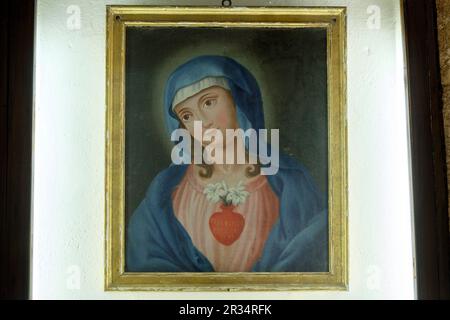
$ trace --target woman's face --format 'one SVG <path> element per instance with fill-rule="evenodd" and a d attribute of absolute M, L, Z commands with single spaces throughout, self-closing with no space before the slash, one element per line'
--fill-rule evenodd
<path fill-rule="evenodd" d="M 237 121 L 235 104 L 230 91 L 218 86 L 214 86 L 205 89 L 183 101 L 176 105 L 174 110 L 180 121 L 193 137 L 194 135 L 194 121 L 202 121 L 203 130 L 212 129 L 219 129 L 225 137 L 225 129 L 237 129 L 239 126 Z"/>

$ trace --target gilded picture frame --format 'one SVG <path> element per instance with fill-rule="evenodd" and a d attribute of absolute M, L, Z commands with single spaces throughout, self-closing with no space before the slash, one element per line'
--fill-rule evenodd
<path fill-rule="evenodd" d="M 107 96 L 106 107 L 106 161 L 105 204 L 106 211 L 105 236 L 105 290 L 136 291 L 276 291 L 305 290 L 348 290 L 348 276 L 347 139 L 346 108 L 346 8 L 328 7 L 259 7 L 237 8 L 207 7 L 116 6 L 109 6 L 107 10 L 106 69 L 107 73 L 106 84 Z M 125 161 L 126 141 L 125 137 L 126 65 L 126 29 L 131 27 L 154 28 L 162 27 L 175 29 L 180 27 L 211 28 L 246 28 L 263 29 L 268 28 L 319 29 L 326 30 L 327 51 L 328 165 L 328 241 L 329 257 L 328 272 L 231 272 L 127 272 L 125 268 L 126 233 L 125 212 Z"/>

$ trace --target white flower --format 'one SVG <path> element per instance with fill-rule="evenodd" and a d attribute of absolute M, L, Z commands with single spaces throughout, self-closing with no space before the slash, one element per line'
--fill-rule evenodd
<path fill-rule="evenodd" d="M 232 204 L 235 206 L 237 206 L 245 202 L 247 197 L 250 193 L 246 191 L 244 186 L 243 186 L 242 182 L 239 182 L 239 183 L 236 187 L 228 189 L 228 195 L 227 193 L 226 200 L 227 204 Z"/>
<path fill-rule="evenodd" d="M 228 192 L 227 184 L 223 181 L 218 183 L 213 184 L 209 184 L 205 187 L 204 192 L 204 193 L 209 201 L 216 203 L 225 198 Z"/>
<path fill-rule="evenodd" d="M 246 199 L 249 194 L 246 190 L 242 182 L 241 182 L 235 187 L 229 188 L 224 181 L 217 183 L 213 184 L 209 184 L 205 187 L 204 192 L 208 200 L 214 203 L 221 201 L 226 205 L 231 205 L 237 206 L 245 202 Z"/>

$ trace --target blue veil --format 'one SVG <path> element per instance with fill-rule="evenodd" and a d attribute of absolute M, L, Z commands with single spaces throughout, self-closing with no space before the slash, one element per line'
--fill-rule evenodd
<path fill-rule="evenodd" d="M 249 71 L 235 61 L 227 57 L 219 56 L 200 56 L 189 61 L 181 66 L 170 75 L 165 89 L 164 100 L 164 105 L 166 112 L 165 120 L 169 135 L 179 126 L 179 122 L 171 107 L 173 99 L 177 91 L 182 88 L 188 86 L 201 80 L 206 77 L 223 77 L 227 79 L 234 101 L 237 106 L 237 117 L 241 128 L 245 130 L 252 128 L 257 129 L 264 129 L 264 114 L 262 108 L 262 101 L 259 87 L 255 79 Z"/>
<path fill-rule="evenodd" d="M 318 191 L 306 169 L 295 160 L 280 153 L 278 174 L 267 176 L 268 182 L 279 199 L 280 207 L 279 218 L 273 227 L 265 244 L 262 255 L 252 268 L 253 272 L 328 272 L 328 217 L 325 200 Z M 211 272 L 215 269 L 208 260 L 194 245 L 189 235 L 174 214 L 171 195 L 186 173 L 187 165 L 171 165 L 156 176 L 149 187 L 145 197 L 133 214 L 127 227 L 126 256 L 126 270 L 130 272 Z M 201 56 L 188 61 L 173 72 L 167 82 L 164 95 L 165 121 L 169 134 L 179 127 L 179 122 L 172 110 L 172 101 L 178 90 L 208 77 L 223 77 L 227 79 L 237 110 L 237 116 L 241 128 L 245 130 L 252 128 L 257 130 L 264 128 L 264 115 L 260 90 L 256 80 L 248 70 L 231 58 L 220 56 Z"/>

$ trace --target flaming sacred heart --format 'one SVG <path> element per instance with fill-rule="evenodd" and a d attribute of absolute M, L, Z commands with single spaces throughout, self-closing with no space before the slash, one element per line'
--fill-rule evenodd
<path fill-rule="evenodd" d="M 244 227 L 245 221 L 244 217 L 241 214 L 234 212 L 235 206 L 230 205 L 230 206 L 221 205 L 222 211 L 213 213 L 209 220 L 210 229 L 215 239 L 219 242 L 224 245 L 229 246 L 239 239 Z"/>

